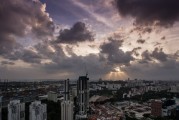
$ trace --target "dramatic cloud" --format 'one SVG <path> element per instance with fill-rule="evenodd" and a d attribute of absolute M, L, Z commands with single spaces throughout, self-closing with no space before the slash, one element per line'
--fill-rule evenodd
<path fill-rule="evenodd" d="M 138 62 L 141 63 L 147 63 L 147 62 L 152 60 L 151 55 L 151 53 L 147 50 L 145 50 L 141 55 L 142 59 Z"/>
<path fill-rule="evenodd" d="M 104 75 L 111 71 L 113 69 L 112 66 L 108 65 L 104 62 L 99 61 L 99 56 L 94 54 L 90 54 L 86 56 L 77 56 L 61 58 L 59 61 L 60 62 L 54 62 L 48 63 L 41 65 L 41 67 L 49 73 L 55 74 L 60 72 L 61 73 L 68 73 L 70 75 L 76 75 L 85 74 L 85 72 L 88 72 L 91 76 L 95 77 L 94 76 L 99 78 Z"/>
<path fill-rule="evenodd" d="M 167 59 L 168 55 L 164 53 L 162 47 L 161 49 L 157 48 L 156 47 L 154 51 L 153 51 L 151 56 L 156 59 L 162 62 L 167 61 Z"/>
<path fill-rule="evenodd" d="M 142 44 L 146 43 L 144 42 L 146 41 L 142 39 L 138 39 L 137 42 L 137 43 Z"/>
<path fill-rule="evenodd" d="M 93 33 L 89 30 L 85 24 L 86 23 L 78 22 L 76 23 L 75 23 L 73 27 L 70 29 L 65 29 L 60 31 L 60 34 L 57 41 L 55 42 L 70 44 L 72 44 L 80 42 L 89 41 L 93 41 L 94 39 Z"/>
<path fill-rule="evenodd" d="M 158 25 L 167 27 L 172 25 L 177 21 L 179 20 L 179 1 L 177 0 L 116 0 L 116 2 L 118 10 L 122 16 L 131 16 L 135 18 L 135 24 L 146 25 Z"/>
<path fill-rule="evenodd" d="M 135 56 L 139 56 L 138 50 L 143 49 L 140 47 L 136 47 L 138 48 L 134 48 L 132 51 L 132 52 Z"/>
<path fill-rule="evenodd" d="M 123 41 L 119 40 L 121 41 L 110 39 L 108 43 L 105 43 L 100 46 L 101 51 L 100 52 L 105 55 L 102 56 L 107 59 L 109 63 L 114 64 L 124 64 L 128 65 L 131 63 L 129 62 L 135 59 L 132 56 L 132 52 L 130 51 L 125 52 L 121 49 L 119 49 L 122 45 Z"/>
<path fill-rule="evenodd" d="M 143 34 L 147 33 L 151 33 L 153 28 L 150 26 L 136 26 L 130 31 L 131 33 L 135 31 L 135 32 Z"/>
<path fill-rule="evenodd" d="M 0 32 L 0 55 L 6 55 L 13 51 L 14 49 L 18 49 L 22 47 L 22 46 L 15 41 L 14 38 L 13 38 L 9 36 L 5 36 L 5 34 L 1 34 Z"/>
<path fill-rule="evenodd" d="M 29 34 L 31 34 L 35 36 L 37 38 L 44 38 L 52 35 L 54 30 L 54 26 L 52 21 L 48 14 L 45 11 L 45 5 L 40 2 L 41 1 L 21 0 L 4 0 L 6 1 L 1 1 L 0 10 L 0 47 L 0 54 L 5 54 L 8 52 L 10 52 L 18 46 L 18 37 L 23 37 Z"/>
<path fill-rule="evenodd" d="M 17 60 L 21 60 L 27 63 L 39 63 L 37 64 L 41 63 L 41 61 L 43 58 L 41 55 L 34 51 L 29 49 L 21 49 L 21 50 L 13 52 L 10 54 L 4 55 L 4 58 L 15 61 Z"/>
<path fill-rule="evenodd" d="M 170 55 L 168 55 L 165 53 L 164 53 L 162 48 L 158 49 L 160 48 L 155 48 L 154 51 L 150 52 L 147 50 L 145 51 L 141 54 L 142 58 L 139 62 L 140 63 L 148 63 L 149 61 L 153 61 L 154 59 L 159 61 L 160 62 L 164 62 L 168 60 L 169 56 Z"/>

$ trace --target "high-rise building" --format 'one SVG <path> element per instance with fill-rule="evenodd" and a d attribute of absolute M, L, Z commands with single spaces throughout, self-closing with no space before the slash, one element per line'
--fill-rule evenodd
<path fill-rule="evenodd" d="M 87 75 L 85 76 L 80 76 L 77 82 L 77 103 L 78 111 L 76 117 L 77 120 L 80 120 L 87 119 L 87 114 L 89 107 L 89 82 L 88 84 L 89 78 L 88 79 Z"/>
<path fill-rule="evenodd" d="M 29 116 L 29 120 L 47 120 L 47 108 L 46 104 L 41 104 L 41 101 L 34 101 L 36 102 L 32 102 L 29 108 L 30 111 L 28 112 L 30 113 Z"/>
<path fill-rule="evenodd" d="M 61 106 L 61 120 L 73 120 L 73 102 L 69 100 L 65 100 L 67 101 L 62 101 Z"/>
<path fill-rule="evenodd" d="M 2 96 L 0 96 L 0 120 L 2 120 Z"/>
<path fill-rule="evenodd" d="M 25 103 L 20 103 L 20 100 L 12 100 L 14 101 L 10 101 L 10 103 L 8 105 L 8 120 L 25 120 Z"/>
<path fill-rule="evenodd" d="M 175 110 L 176 106 L 175 100 L 171 99 L 166 99 L 168 100 L 153 100 L 151 103 L 151 115 L 153 116 L 158 117 L 161 116 L 159 117 L 172 116 L 173 115 Z"/>
<path fill-rule="evenodd" d="M 69 88 L 69 79 L 68 79 L 64 81 L 64 99 L 61 104 L 61 120 L 73 120 L 73 103 L 74 102 L 70 101 Z"/>
<path fill-rule="evenodd" d="M 158 117 L 158 116 L 162 116 L 162 101 L 160 100 L 153 100 L 151 103 L 151 115 Z"/>
<path fill-rule="evenodd" d="M 76 87 L 72 87 L 71 92 L 72 98 L 73 100 L 76 96 L 77 98 L 77 88 Z"/>
<path fill-rule="evenodd" d="M 68 79 L 64 81 L 64 100 L 66 101 L 70 99 L 69 88 L 69 79 Z"/>

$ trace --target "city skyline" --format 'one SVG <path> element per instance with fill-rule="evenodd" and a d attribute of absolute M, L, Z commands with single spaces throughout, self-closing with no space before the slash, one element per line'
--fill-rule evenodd
<path fill-rule="evenodd" d="M 35 0 L 2 0 L 0 7 L 0 78 L 12 80 L 25 79 L 75 79 L 79 75 L 88 73 L 91 80 L 97 80 L 100 78 L 110 80 L 126 80 L 127 78 L 136 79 L 134 78 L 152 80 L 179 80 L 179 47 L 178 49 L 179 41 L 179 1 L 175 0 L 105 0 Z"/>

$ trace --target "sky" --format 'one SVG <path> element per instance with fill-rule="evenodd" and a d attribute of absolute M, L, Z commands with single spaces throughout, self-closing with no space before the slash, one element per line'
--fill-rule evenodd
<path fill-rule="evenodd" d="M 30 79 L 77 79 L 79 76 L 88 73 L 90 80 L 97 80 L 101 78 L 105 80 L 124 80 L 129 79 L 166 80 L 179 80 L 179 9 L 179 0 L 0 0 L 0 71 L 0 78 L 3 79 L 15 80 Z"/>

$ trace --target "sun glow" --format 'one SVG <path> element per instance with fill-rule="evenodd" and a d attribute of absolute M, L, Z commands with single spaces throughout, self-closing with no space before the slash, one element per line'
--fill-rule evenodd
<path fill-rule="evenodd" d="M 113 71 L 110 72 L 104 77 L 109 80 L 114 80 L 125 79 L 127 75 L 126 74 L 126 73 L 120 70 L 120 67 L 115 67 Z"/>
<path fill-rule="evenodd" d="M 120 68 L 119 67 L 115 67 L 117 68 L 114 68 L 115 72 L 121 72 Z"/>

